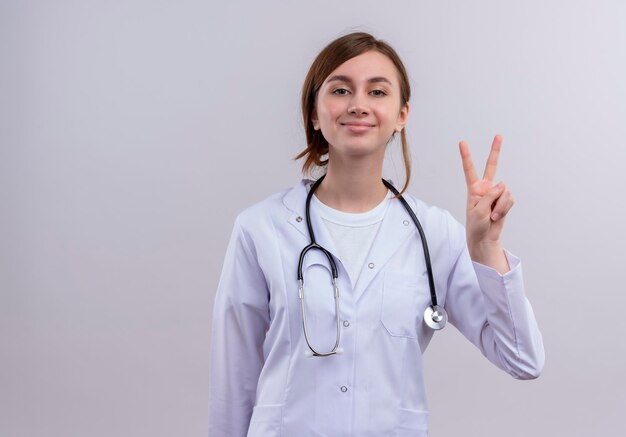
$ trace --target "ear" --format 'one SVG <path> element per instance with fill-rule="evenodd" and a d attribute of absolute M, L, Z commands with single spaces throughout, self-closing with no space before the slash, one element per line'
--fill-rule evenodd
<path fill-rule="evenodd" d="M 409 109 L 410 111 L 410 106 L 408 102 L 403 106 L 398 116 L 398 118 L 395 129 L 396 132 L 401 132 L 405 125 L 408 119 Z"/>
<path fill-rule="evenodd" d="M 317 114 L 316 108 L 313 108 L 313 109 L 311 113 L 311 119 L 313 126 L 315 130 L 319 130 L 320 128 L 318 119 Z"/>

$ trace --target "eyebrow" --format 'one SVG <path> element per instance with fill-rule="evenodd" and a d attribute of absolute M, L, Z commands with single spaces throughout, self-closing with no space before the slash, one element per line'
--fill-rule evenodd
<path fill-rule="evenodd" d="M 327 84 L 328 83 L 335 81 L 339 81 L 349 83 L 353 83 L 352 79 L 347 76 L 343 75 L 336 75 L 331 77 L 327 80 Z M 392 85 L 392 84 L 387 78 L 380 76 L 378 77 L 373 77 L 367 80 L 368 83 L 377 83 L 384 82 L 390 84 L 388 85 Z"/>

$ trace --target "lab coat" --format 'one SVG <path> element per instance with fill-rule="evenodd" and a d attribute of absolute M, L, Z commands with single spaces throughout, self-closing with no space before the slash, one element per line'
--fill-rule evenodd
<path fill-rule="evenodd" d="M 352 283 L 322 220 L 312 214 L 311 219 L 317 242 L 331 252 L 337 261 L 340 304 L 342 354 L 325 357 L 309 357 L 304 337 L 298 289 L 297 270 L 300 252 L 310 242 L 305 217 L 305 200 L 312 181 L 304 179 L 294 187 L 274 195 L 238 214 L 226 254 L 214 305 L 209 390 L 209 437 L 384 437 L 427 436 L 428 410 L 424 385 L 422 356 L 434 333 L 423 321 L 423 313 L 431 300 L 420 234 L 398 199 L 392 199 L 356 283 Z M 472 261 L 467 250 L 465 228 L 448 212 L 405 193 L 426 234 L 439 304 L 446 308 L 450 322 L 494 364 L 518 380 L 538 377 L 544 362 L 542 338 L 524 290 L 520 258 L 505 250 L 511 270 L 502 276 L 494 269 Z M 312 344 L 319 350 L 328 351 L 334 346 L 336 335 L 335 310 L 328 261 L 319 251 L 309 251 L 304 262 L 306 315 Z"/>

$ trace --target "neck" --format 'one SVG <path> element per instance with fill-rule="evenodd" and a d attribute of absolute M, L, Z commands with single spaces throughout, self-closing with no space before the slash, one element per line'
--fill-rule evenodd
<path fill-rule="evenodd" d="M 357 213 L 367 212 L 382 202 L 388 193 L 388 189 L 382 182 L 382 159 L 370 160 L 352 160 L 348 163 L 330 156 L 326 176 L 316 191 L 315 194 L 319 200 L 330 207 L 344 212 Z"/>

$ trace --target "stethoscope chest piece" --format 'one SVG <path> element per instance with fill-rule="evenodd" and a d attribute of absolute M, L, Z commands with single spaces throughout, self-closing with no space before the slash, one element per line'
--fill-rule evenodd
<path fill-rule="evenodd" d="M 439 330 L 444 328 L 447 322 L 448 318 L 447 313 L 444 308 L 438 305 L 431 305 L 426 308 L 424 314 L 424 320 L 427 325 L 434 330 Z"/>

